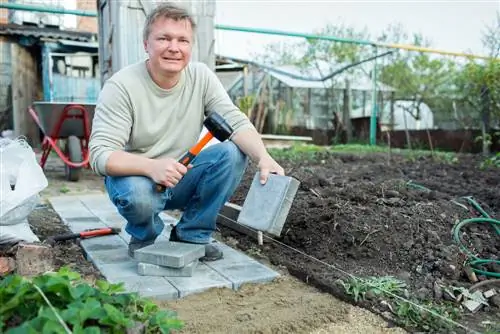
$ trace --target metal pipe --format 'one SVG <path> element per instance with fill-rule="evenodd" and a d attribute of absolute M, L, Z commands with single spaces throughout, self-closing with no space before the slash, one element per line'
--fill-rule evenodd
<path fill-rule="evenodd" d="M 51 13 L 56 14 L 65 14 L 81 16 L 93 17 L 97 17 L 97 12 L 88 11 L 82 10 L 73 10 L 62 8 L 51 7 L 45 6 L 39 6 L 23 4 L 11 3 L 5 3 L 0 3 L 0 8 L 15 10 L 30 11 Z"/>
<path fill-rule="evenodd" d="M 251 28 L 216 24 L 214 28 L 220 30 L 235 31 L 265 34 L 285 36 L 292 37 L 299 37 L 309 39 L 313 39 L 333 41 L 345 43 L 351 43 L 365 45 L 376 45 L 375 43 L 368 41 L 336 37 L 332 36 L 303 33 L 276 30 L 255 28 Z"/>
<path fill-rule="evenodd" d="M 372 82 L 373 87 L 372 90 L 372 110 L 370 120 L 370 145 L 376 145 L 377 126 L 377 115 L 378 111 L 377 98 L 377 58 L 373 59 Z M 377 55 L 377 49 L 378 48 L 374 47 L 374 54 Z"/>
<path fill-rule="evenodd" d="M 461 57 L 482 59 L 491 60 L 500 60 L 500 58 L 496 58 L 460 52 L 455 52 L 436 49 L 413 45 L 375 42 L 370 41 L 335 37 L 334 36 L 311 34 L 292 32 L 277 30 L 244 27 L 223 25 L 219 25 L 215 24 L 215 29 L 222 30 L 264 34 L 285 36 L 306 38 L 307 39 L 313 39 L 333 41 L 345 43 L 349 43 L 361 45 L 365 45 L 411 51 L 434 53 L 444 55 Z"/>

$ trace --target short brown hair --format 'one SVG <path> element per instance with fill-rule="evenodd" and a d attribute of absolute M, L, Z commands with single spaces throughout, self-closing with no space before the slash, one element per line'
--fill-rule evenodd
<path fill-rule="evenodd" d="M 148 38 L 151 31 L 151 27 L 158 18 L 167 18 L 172 19 L 176 21 L 182 20 L 186 20 L 190 23 L 194 32 L 196 25 L 192 16 L 187 9 L 175 5 L 171 3 L 161 3 L 147 15 L 144 27 L 143 34 L 143 39 L 145 42 Z"/>

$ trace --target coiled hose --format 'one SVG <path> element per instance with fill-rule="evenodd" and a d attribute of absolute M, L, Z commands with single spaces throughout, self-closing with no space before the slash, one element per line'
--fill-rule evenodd
<path fill-rule="evenodd" d="M 452 232 L 453 239 L 458 246 L 462 253 L 468 257 L 467 261 L 471 265 L 471 270 L 478 274 L 490 277 L 500 278 L 500 273 L 487 271 L 476 267 L 493 263 L 500 265 L 500 261 L 498 260 L 480 258 L 473 254 L 464 244 L 460 237 L 460 230 L 465 226 L 469 224 L 488 223 L 492 226 L 498 236 L 500 236 L 500 220 L 492 219 L 490 216 L 472 197 L 462 197 L 466 200 L 484 217 L 477 218 L 470 218 L 459 222 L 453 227 Z M 406 184 L 407 187 L 430 192 L 431 190 L 410 180 Z"/>
<path fill-rule="evenodd" d="M 453 238 L 463 253 L 469 257 L 468 262 L 475 273 L 491 277 L 500 278 L 500 273 L 487 271 L 477 268 L 477 266 L 490 264 L 491 263 L 495 263 L 500 265 L 500 261 L 491 259 L 484 259 L 480 258 L 475 255 L 465 246 L 460 237 L 460 231 L 464 226 L 468 224 L 483 223 L 489 223 L 493 228 L 498 236 L 500 236 L 500 221 L 492 218 L 488 214 L 477 202 L 470 197 L 463 197 L 484 217 L 466 219 L 458 223 L 453 227 L 452 232 Z"/>

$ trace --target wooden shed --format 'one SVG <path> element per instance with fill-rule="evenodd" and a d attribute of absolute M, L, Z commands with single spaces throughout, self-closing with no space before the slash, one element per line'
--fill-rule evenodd
<path fill-rule="evenodd" d="M 40 132 L 26 110 L 32 102 L 55 98 L 54 91 L 58 91 L 58 87 L 65 87 L 67 83 L 54 83 L 52 73 L 55 63 L 50 52 L 54 50 L 54 46 L 62 46 L 73 43 L 71 52 L 82 48 L 88 51 L 88 46 L 81 46 L 76 43 L 88 43 L 97 39 L 96 34 L 41 27 L 12 24 L 0 24 L 0 131 L 7 129 L 13 130 L 15 136 L 25 136 L 32 146 L 37 146 L 40 142 Z"/>

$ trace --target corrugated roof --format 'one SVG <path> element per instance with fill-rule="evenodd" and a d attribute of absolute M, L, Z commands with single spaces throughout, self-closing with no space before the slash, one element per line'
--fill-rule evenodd
<path fill-rule="evenodd" d="M 296 88 L 311 88 L 322 89 L 330 87 L 334 87 L 337 89 L 345 89 L 345 81 L 347 77 L 350 82 L 350 88 L 354 90 L 366 90 L 368 91 L 373 89 L 373 81 L 365 74 L 361 74 L 355 75 L 346 73 L 336 74 L 333 78 L 322 81 L 320 80 L 321 74 L 317 69 L 308 69 L 307 71 L 296 66 L 289 65 L 275 67 L 279 72 L 272 70 L 267 70 L 268 73 L 288 86 Z M 381 91 L 394 91 L 394 88 L 377 81 L 377 89 Z M 308 76 L 310 80 L 307 79 Z"/>
<path fill-rule="evenodd" d="M 61 39 L 77 41 L 82 41 L 87 42 L 92 40 L 96 40 L 97 35 L 92 33 L 86 32 L 73 31 L 42 27 L 20 25 L 14 24 L 0 24 L 0 35 L 19 36 L 38 38 Z"/>

